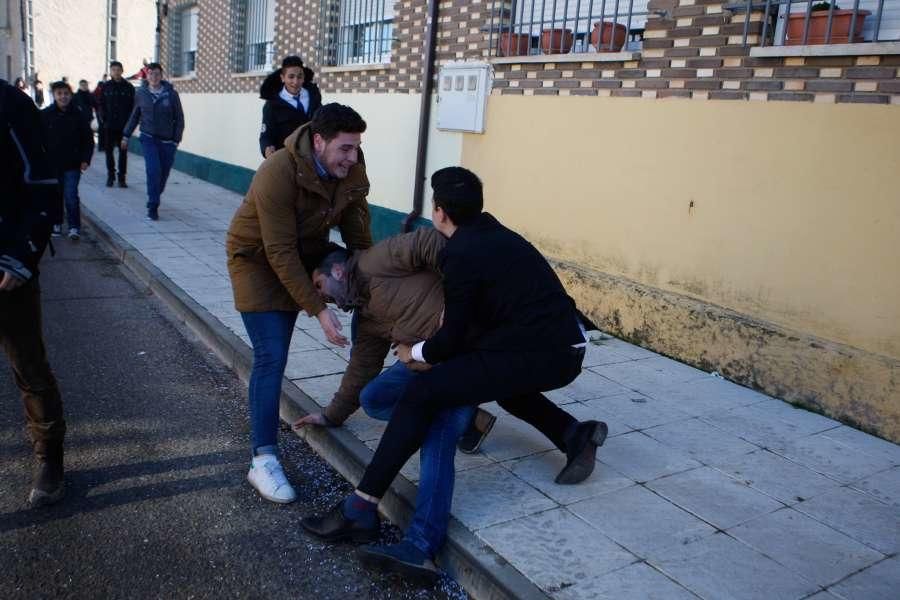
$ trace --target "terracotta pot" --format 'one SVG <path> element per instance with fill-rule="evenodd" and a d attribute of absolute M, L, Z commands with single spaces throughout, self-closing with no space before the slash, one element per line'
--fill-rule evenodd
<path fill-rule="evenodd" d="M 556 29 L 546 29 L 542 31 L 541 38 L 541 45 L 542 51 L 546 54 L 564 54 L 570 52 L 574 41 L 574 36 L 571 29 L 554 28 Z"/>
<path fill-rule="evenodd" d="M 500 56 L 521 56 L 530 54 L 531 42 L 531 36 L 528 34 L 519 34 L 507 32 L 502 32 L 499 37 L 497 48 Z"/>
<path fill-rule="evenodd" d="M 863 41 L 861 34 L 866 16 L 872 14 L 868 10 L 858 10 L 853 38 L 850 40 L 850 28 L 853 10 L 834 10 L 832 14 L 832 29 L 829 43 L 835 44 L 859 42 Z M 828 20 L 828 10 L 810 12 L 809 32 L 807 41 L 807 45 L 821 45 L 826 43 L 826 36 Z M 791 13 L 788 20 L 786 41 L 786 45 L 802 45 L 806 13 Z"/>
<path fill-rule="evenodd" d="M 595 22 L 593 28 L 591 35 L 591 44 L 600 52 L 612 51 L 617 52 L 621 50 L 625 43 L 627 31 L 625 25 L 611 22 Z M 610 51 L 610 41 L 612 39 L 612 48 Z"/>

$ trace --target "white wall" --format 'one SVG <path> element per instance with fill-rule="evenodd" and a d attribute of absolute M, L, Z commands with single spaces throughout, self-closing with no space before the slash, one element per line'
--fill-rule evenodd
<path fill-rule="evenodd" d="M 368 128 L 362 139 L 368 174 L 372 186 L 369 203 L 403 212 L 411 211 L 414 181 L 420 96 L 401 94 L 335 94 L 326 96 L 325 101 L 342 103 L 353 107 L 366 120 Z M 256 94 L 183 94 L 182 101 L 185 110 L 186 128 L 181 149 L 205 157 L 255 170 L 262 160 L 258 147 L 258 140 L 263 102 Z M 426 165 L 426 177 L 440 167 L 460 164 L 462 149 L 462 134 L 437 131 L 433 126 L 437 107 L 433 103 L 429 150 Z M 427 199 L 423 216 L 430 217 L 430 203 Z"/>

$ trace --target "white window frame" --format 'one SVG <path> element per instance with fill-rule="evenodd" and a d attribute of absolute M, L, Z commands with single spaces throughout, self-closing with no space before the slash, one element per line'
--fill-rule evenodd
<path fill-rule="evenodd" d="M 199 8 L 196 4 L 179 11 L 178 17 L 181 21 L 181 25 L 179 33 L 181 37 L 178 47 L 179 51 L 178 61 L 180 66 L 179 75 L 183 77 L 190 77 L 196 75 L 196 65 L 199 30 Z M 189 63 L 191 68 L 188 68 Z"/>
<path fill-rule="evenodd" d="M 274 60 L 274 45 L 276 0 L 241 0 L 244 4 L 244 21 L 241 25 L 241 38 L 235 41 L 241 45 L 241 72 L 265 72 L 271 68 Z"/>
<path fill-rule="evenodd" d="M 340 66 L 349 65 L 382 64 L 390 62 L 392 51 L 392 44 L 394 32 L 394 0 L 339 0 L 337 35 L 333 41 L 335 64 Z"/>
<path fill-rule="evenodd" d="M 0 0 L 0 29 L 10 29 L 10 23 L 11 19 L 10 10 L 10 4 L 9 0 Z"/>

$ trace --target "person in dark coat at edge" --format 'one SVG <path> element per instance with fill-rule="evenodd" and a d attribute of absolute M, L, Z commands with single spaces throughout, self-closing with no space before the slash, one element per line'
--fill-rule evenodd
<path fill-rule="evenodd" d="M 79 108 L 89 124 L 93 121 L 95 111 L 97 110 L 97 99 L 94 93 L 90 91 L 88 81 L 82 78 L 79 82 L 78 91 L 74 93 L 73 100 L 74 104 Z"/>
<path fill-rule="evenodd" d="M 59 190 L 43 141 L 39 112 L 31 99 L 0 79 L 0 212 L 0 343 L 11 365 L 15 381 L 22 394 L 28 434 L 32 444 L 36 462 L 29 502 L 34 507 L 58 502 L 64 494 L 63 443 L 66 430 L 61 399 L 57 383 L 48 362 L 42 335 L 40 288 L 38 282 L 38 263 L 49 241 L 52 222 L 52 207 L 59 202 Z"/>
<path fill-rule="evenodd" d="M 41 119 L 45 134 L 45 143 L 63 195 L 68 228 L 68 238 L 76 242 L 80 237 L 81 222 L 80 215 L 80 199 L 78 191 L 81 176 L 89 166 L 93 152 L 94 142 L 89 123 L 79 106 L 74 103 L 70 85 L 61 81 L 51 83 L 51 92 L 55 101 L 41 112 Z M 53 226 L 53 236 L 61 234 L 62 214 L 61 212 Z"/>
<path fill-rule="evenodd" d="M 259 140 L 261 153 L 265 159 L 284 146 L 285 139 L 298 128 L 310 121 L 321 105 L 321 94 L 317 85 L 313 82 L 314 74 L 312 70 L 304 66 L 301 58 L 297 56 L 288 56 L 283 59 L 281 67 L 266 78 L 260 88 L 260 98 L 266 101 L 263 108 L 261 130 Z"/>
<path fill-rule="evenodd" d="M 482 182 L 475 174 L 461 167 L 449 167 L 433 173 L 433 226 L 448 239 L 437 261 L 442 274 L 445 303 L 443 324 L 431 337 L 414 345 L 397 344 L 395 354 L 409 369 L 420 372 L 405 384 L 371 461 L 355 491 L 326 514 L 302 519 L 301 524 L 307 531 L 324 540 L 373 541 L 379 534 L 378 505 L 402 466 L 421 446 L 440 411 L 503 399 L 503 408 L 521 420 L 542 424 L 541 431 L 566 454 L 567 462 L 554 481 L 565 486 L 583 481 L 594 471 L 596 450 L 606 439 L 609 427 L 601 421 L 579 421 L 541 393 L 567 386 L 580 374 L 587 342 L 584 319 L 546 259 L 526 240 L 483 210 Z M 403 542 L 386 546 L 365 546 L 358 555 L 366 564 L 417 578 L 433 577 L 426 553 L 411 544 Z"/>

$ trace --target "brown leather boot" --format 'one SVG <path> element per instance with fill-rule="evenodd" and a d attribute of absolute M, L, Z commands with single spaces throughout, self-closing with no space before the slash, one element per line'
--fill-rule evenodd
<path fill-rule="evenodd" d="M 37 461 L 34 471 L 32 487 L 29 497 L 29 502 L 32 507 L 48 506 L 57 502 L 63 498 L 65 492 L 62 442 L 36 442 L 35 447 L 35 454 Z"/>

